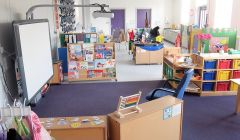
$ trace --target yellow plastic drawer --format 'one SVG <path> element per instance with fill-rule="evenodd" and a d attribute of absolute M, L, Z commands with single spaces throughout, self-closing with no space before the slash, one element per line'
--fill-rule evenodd
<path fill-rule="evenodd" d="M 229 80 L 230 78 L 231 71 L 219 71 L 218 73 L 217 80 Z"/>
<path fill-rule="evenodd" d="M 233 68 L 236 69 L 240 69 L 240 60 L 234 60 L 233 63 Z"/>
<path fill-rule="evenodd" d="M 233 91 L 237 91 L 238 89 L 238 85 L 233 82 L 231 82 L 230 90 Z"/>

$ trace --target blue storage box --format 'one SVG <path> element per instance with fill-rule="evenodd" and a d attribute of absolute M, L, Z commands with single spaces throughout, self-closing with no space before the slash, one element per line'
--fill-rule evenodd
<path fill-rule="evenodd" d="M 68 62 L 67 58 L 68 60 L 67 55 L 67 48 L 65 47 L 61 48 L 58 48 L 58 54 L 59 60 L 61 60 L 62 61 L 63 73 L 68 73 Z"/>
<path fill-rule="evenodd" d="M 203 83 L 203 85 L 202 90 L 205 91 L 214 91 L 214 84 L 216 83 L 212 83 L 208 82 L 209 83 Z"/>
<path fill-rule="evenodd" d="M 215 60 L 211 60 L 213 61 L 205 61 L 204 64 L 204 69 L 216 69 L 216 67 L 217 61 Z"/>
<path fill-rule="evenodd" d="M 204 72 L 203 76 L 203 80 L 215 80 L 216 78 L 216 72 L 215 71 L 213 72 Z"/>

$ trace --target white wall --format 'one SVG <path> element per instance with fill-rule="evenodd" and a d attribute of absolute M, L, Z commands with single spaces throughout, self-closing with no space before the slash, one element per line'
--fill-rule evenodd
<path fill-rule="evenodd" d="M 0 14 L 1 12 L 0 21 L 0 43 L 3 48 L 7 51 L 11 53 L 15 52 L 14 51 L 14 45 L 12 29 L 12 21 L 15 20 L 19 20 L 26 19 L 26 13 L 28 9 L 29 8 L 34 5 L 39 4 L 52 4 L 52 0 L 4 0 L 0 0 Z M 7 79 L 7 83 L 10 89 L 10 90 L 15 96 L 16 98 L 17 92 L 16 80 L 15 76 L 14 61 L 8 57 L 7 58 L 7 54 L 0 54 L 0 63 L 3 65 L 4 69 Z M 34 18 L 49 18 L 51 28 L 52 42 L 54 46 L 56 37 L 54 37 L 55 33 L 54 31 L 53 14 L 53 10 L 50 8 L 38 8 L 34 13 Z M 2 84 L 0 83 L 0 103 L 3 103 L 3 96 L 5 93 L 1 90 L 2 88 Z"/>
<path fill-rule="evenodd" d="M 173 23 L 177 25 L 182 24 L 186 24 L 188 25 L 195 24 L 197 23 L 198 7 L 205 5 L 207 5 L 208 1 L 207 3 L 208 0 L 173 0 L 173 8 L 174 6 L 173 13 Z M 187 21 L 183 21 L 184 17 L 186 17 Z M 186 3 L 189 3 L 188 6 L 187 5 Z M 184 8 L 184 7 L 188 7 L 188 8 Z"/>
<path fill-rule="evenodd" d="M 238 30 L 238 34 L 240 37 L 240 7 L 239 9 L 240 4 L 240 0 L 234 0 L 233 3 L 233 7 L 232 22 L 231 27 L 233 28 L 237 28 Z"/>
<path fill-rule="evenodd" d="M 126 29 L 132 28 L 136 28 L 136 20 L 137 22 L 136 15 L 136 9 L 144 9 L 144 8 L 148 9 L 152 9 L 152 15 L 151 26 L 154 27 L 158 25 L 163 29 L 165 25 L 166 19 L 171 24 L 173 20 L 172 15 L 173 6 L 172 5 L 172 0 L 123 0 L 117 0 L 119 1 L 113 0 L 91 0 L 91 3 L 104 3 L 109 4 L 111 9 L 125 9 L 125 23 Z M 101 18 L 97 19 L 93 19 L 91 15 L 91 20 L 92 26 L 96 26 L 99 30 L 104 30 L 105 34 L 110 34 L 111 26 L 110 19 L 105 19 Z M 95 10 L 97 10 L 93 8 L 91 8 L 91 12 Z"/>

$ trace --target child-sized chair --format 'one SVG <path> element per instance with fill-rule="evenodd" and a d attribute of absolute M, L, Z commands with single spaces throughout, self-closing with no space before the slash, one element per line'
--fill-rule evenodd
<path fill-rule="evenodd" d="M 170 95 L 171 96 L 173 96 L 179 99 L 182 99 L 184 95 L 185 90 L 189 83 L 193 75 L 194 71 L 193 69 L 189 69 L 189 70 L 185 72 L 184 76 L 181 81 L 176 79 L 168 79 L 166 82 L 171 81 L 179 82 L 180 81 L 179 85 L 178 86 L 175 91 L 171 89 L 166 88 L 162 87 L 164 88 L 159 88 L 155 89 L 146 96 L 146 99 L 149 101 L 159 98 Z M 165 87 L 166 83 L 164 85 Z"/>

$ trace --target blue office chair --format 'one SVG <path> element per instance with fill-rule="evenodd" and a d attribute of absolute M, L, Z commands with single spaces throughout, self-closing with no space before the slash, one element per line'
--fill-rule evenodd
<path fill-rule="evenodd" d="M 159 88 L 155 89 L 146 96 L 146 99 L 149 101 L 159 98 L 169 95 L 173 96 L 179 99 L 182 99 L 184 95 L 185 90 L 189 83 L 193 75 L 194 71 L 193 69 L 189 69 L 189 70 L 185 72 L 184 76 L 181 81 L 176 79 L 168 79 L 165 83 L 163 88 Z M 167 82 L 168 82 L 171 81 L 180 82 L 178 86 L 175 91 L 171 89 L 165 88 L 164 88 Z"/>

